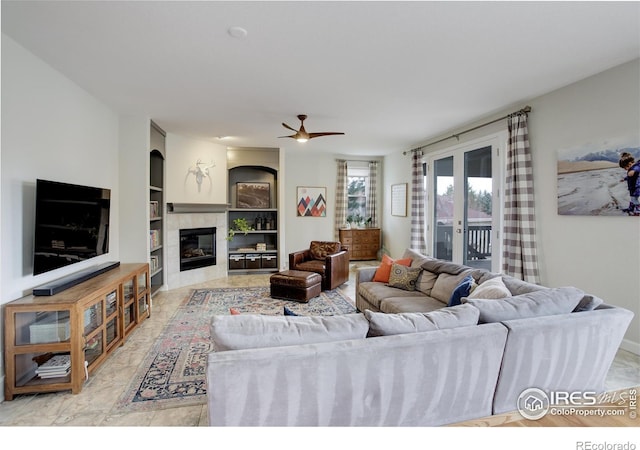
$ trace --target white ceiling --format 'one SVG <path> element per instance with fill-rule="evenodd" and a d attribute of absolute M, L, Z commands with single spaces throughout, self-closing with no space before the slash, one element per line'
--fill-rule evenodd
<path fill-rule="evenodd" d="M 519 108 L 532 98 L 640 56 L 640 2 L 358 2 L 83 1 L 2 1 L 2 31 L 119 113 L 148 115 L 168 132 L 214 141 L 217 136 L 234 136 L 225 146 L 292 147 L 349 155 L 380 155 L 410 149 L 433 137 L 509 107 Z M 282 121 L 298 129 L 297 114 L 307 114 L 306 128 L 308 132 L 341 131 L 346 135 L 323 137 L 302 144 L 277 137 L 292 134 L 281 125 Z M 246 28 L 246 38 L 233 38 L 228 31 L 231 26 Z"/>

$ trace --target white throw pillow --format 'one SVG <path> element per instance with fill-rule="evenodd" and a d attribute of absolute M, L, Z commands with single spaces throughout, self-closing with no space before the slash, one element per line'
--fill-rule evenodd
<path fill-rule="evenodd" d="M 499 299 L 513 296 L 504 283 L 501 276 L 485 281 L 476 287 L 467 298 L 470 299 L 478 298 L 483 299 Z"/>

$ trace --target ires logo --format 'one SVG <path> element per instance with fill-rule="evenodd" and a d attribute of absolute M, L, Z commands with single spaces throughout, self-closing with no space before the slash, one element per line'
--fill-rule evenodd
<path fill-rule="evenodd" d="M 548 393 L 536 388 L 528 388 L 523 391 L 518 398 L 517 403 L 517 409 L 524 418 L 531 420 L 537 420 L 542 418 L 551 410 L 552 412 L 556 411 L 554 408 L 570 407 L 571 412 L 577 408 L 581 408 L 598 405 L 598 397 L 597 393 L 592 391 L 580 392 L 552 391 Z"/>

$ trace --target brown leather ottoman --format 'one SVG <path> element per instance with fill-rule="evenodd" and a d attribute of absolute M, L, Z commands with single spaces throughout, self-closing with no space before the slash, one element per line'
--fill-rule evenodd
<path fill-rule="evenodd" d="M 275 274 L 270 277 L 270 293 L 271 297 L 307 303 L 310 299 L 319 295 L 321 291 L 321 275 L 317 273 L 295 270 L 287 270 Z"/>

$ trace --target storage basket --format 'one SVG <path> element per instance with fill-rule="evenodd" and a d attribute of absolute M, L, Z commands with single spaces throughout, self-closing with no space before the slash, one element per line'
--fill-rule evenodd
<path fill-rule="evenodd" d="M 230 254 L 229 257 L 229 269 L 244 269 L 245 267 L 245 255 L 243 254 Z"/>
<path fill-rule="evenodd" d="M 245 268 L 248 269 L 260 269 L 261 265 L 261 258 L 259 254 L 247 254 L 245 260 Z"/>

